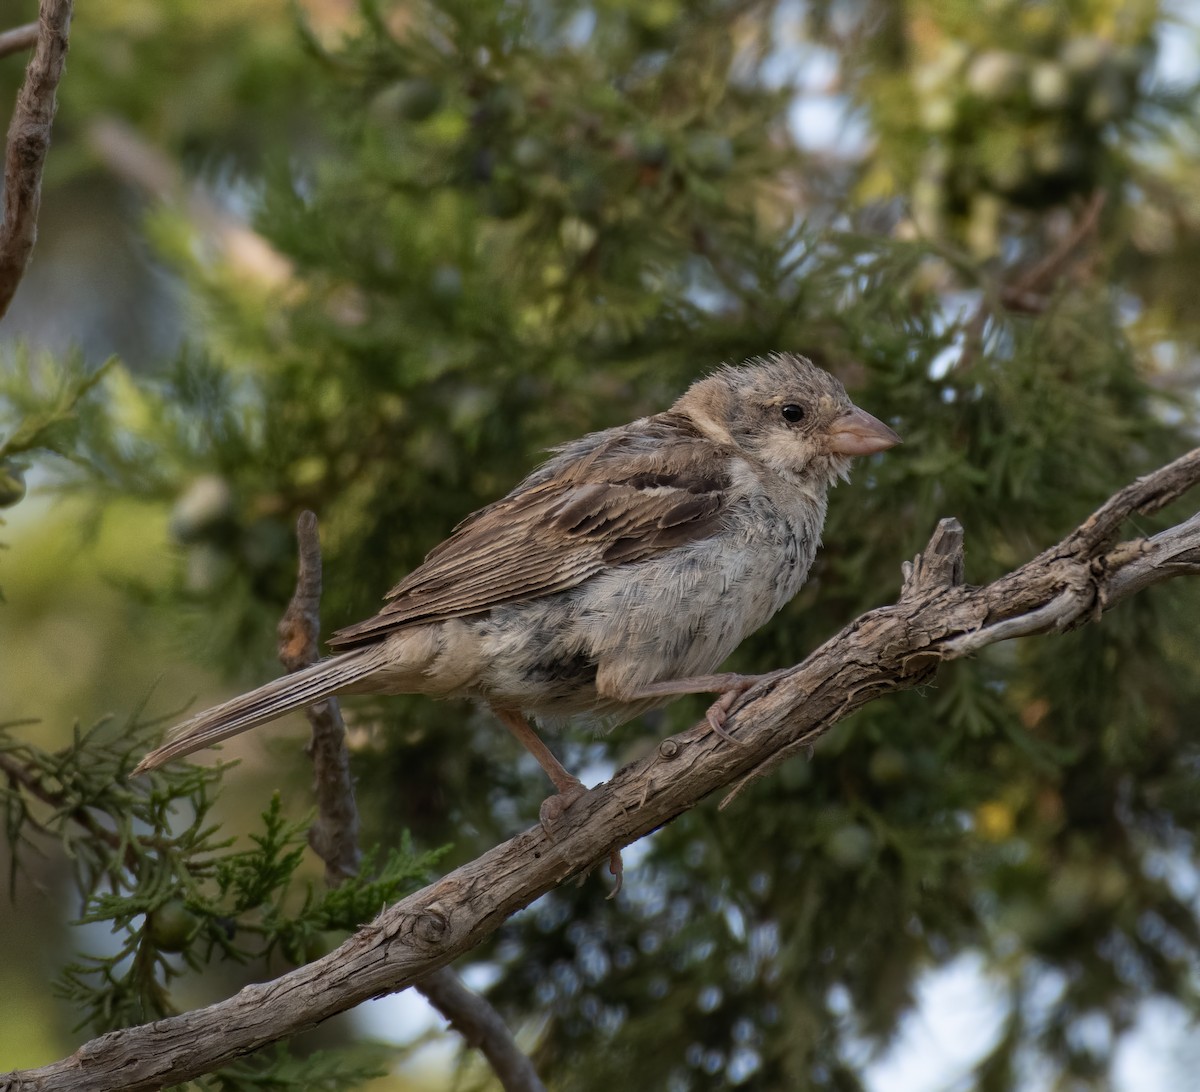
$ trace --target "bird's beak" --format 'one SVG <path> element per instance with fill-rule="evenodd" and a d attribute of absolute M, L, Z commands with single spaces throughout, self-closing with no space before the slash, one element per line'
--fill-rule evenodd
<path fill-rule="evenodd" d="M 884 451 L 902 442 L 901 437 L 892 429 L 872 415 L 855 406 L 850 408 L 833 423 L 830 434 L 829 449 L 833 453 L 851 456 L 862 456 Z"/>

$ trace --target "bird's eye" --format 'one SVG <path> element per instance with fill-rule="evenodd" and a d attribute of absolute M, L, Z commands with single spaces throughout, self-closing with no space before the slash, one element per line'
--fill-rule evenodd
<path fill-rule="evenodd" d="M 798 404 L 789 403 L 781 406 L 781 413 L 784 419 L 790 423 L 796 423 L 800 421 L 804 418 L 805 414 L 804 408 Z"/>

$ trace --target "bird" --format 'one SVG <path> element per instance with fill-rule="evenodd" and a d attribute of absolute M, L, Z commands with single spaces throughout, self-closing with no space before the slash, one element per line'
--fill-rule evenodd
<path fill-rule="evenodd" d="M 692 384 L 668 410 L 565 443 L 507 495 L 468 516 L 388 593 L 378 614 L 333 633 L 330 656 L 181 722 L 132 772 L 141 773 L 337 694 L 412 694 L 481 700 L 539 763 L 557 790 L 541 806 L 542 825 L 554 822 L 586 789 L 558 760 L 528 718 L 547 728 L 579 716 L 608 728 L 687 693 L 720 693 L 706 715 L 712 730 L 725 736 L 725 719 L 736 700 L 758 677 L 716 671 L 742 640 L 778 612 L 803 586 L 819 546 L 831 487 L 848 476 L 852 458 L 883 452 L 902 441 L 894 430 L 852 402 L 840 380 L 801 355 L 781 352 L 722 366 Z"/>

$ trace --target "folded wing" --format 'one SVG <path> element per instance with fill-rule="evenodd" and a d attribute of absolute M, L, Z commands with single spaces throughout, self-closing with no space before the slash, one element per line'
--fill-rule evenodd
<path fill-rule="evenodd" d="M 387 596 L 387 605 L 374 617 L 335 633 L 331 646 L 342 649 L 367 643 L 396 628 L 483 612 L 498 605 L 566 591 L 611 566 L 631 564 L 717 532 L 729 500 L 728 461 L 722 448 L 667 415 L 646 419 L 640 429 L 610 430 L 573 445 L 505 497 L 469 517 Z"/>

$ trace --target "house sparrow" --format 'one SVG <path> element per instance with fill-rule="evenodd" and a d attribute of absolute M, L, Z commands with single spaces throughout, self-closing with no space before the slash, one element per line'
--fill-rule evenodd
<path fill-rule="evenodd" d="M 892 429 L 851 403 L 840 381 L 799 355 L 778 354 L 723 368 L 692 385 L 668 411 L 568 442 L 505 497 L 469 516 L 391 591 L 379 614 L 333 634 L 335 655 L 200 714 L 178 726 L 133 772 L 148 770 L 335 694 L 422 694 L 480 699 L 536 758 L 559 791 L 542 806 L 547 823 L 585 789 L 555 758 L 525 717 L 551 722 L 583 714 L 610 727 L 684 693 L 723 693 L 707 719 L 722 735 L 725 713 L 755 677 L 712 673 L 740 643 L 792 598 L 804 583 L 820 539 L 829 487 L 848 472 L 851 457 L 881 452 L 901 441 Z"/>

